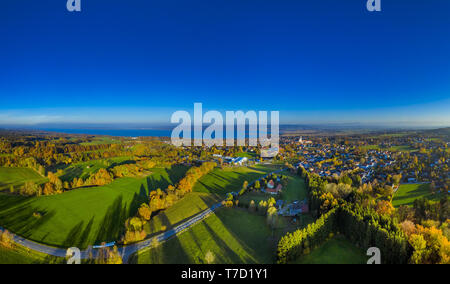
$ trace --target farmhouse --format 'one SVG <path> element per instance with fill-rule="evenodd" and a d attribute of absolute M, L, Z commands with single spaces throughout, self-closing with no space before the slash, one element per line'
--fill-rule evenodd
<path fill-rule="evenodd" d="M 272 180 L 268 183 L 266 191 L 264 192 L 274 195 L 276 195 L 280 193 L 282 189 L 282 185 L 280 184 L 279 184 L 275 187 L 273 180 Z"/>

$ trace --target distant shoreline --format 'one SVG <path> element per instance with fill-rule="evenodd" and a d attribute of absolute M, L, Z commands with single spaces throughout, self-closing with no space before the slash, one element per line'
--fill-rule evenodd
<path fill-rule="evenodd" d="M 49 132 L 53 132 L 67 134 L 95 135 L 102 136 L 125 137 L 171 137 L 171 130 L 142 129 L 53 129 L 41 128 L 37 130 L 40 130 Z"/>

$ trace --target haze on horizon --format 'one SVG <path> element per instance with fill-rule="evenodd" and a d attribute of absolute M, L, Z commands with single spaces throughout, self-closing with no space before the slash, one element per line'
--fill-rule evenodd
<path fill-rule="evenodd" d="M 106 0 L 84 1 L 82 13 L 70 13 L 65 10 L 65 2 L 16 0 L 6 2 L 0 12 L 0 32 L 4 44 L 0 45 L 0 126 L 14 126 L 110 124 L 167 124 L 173 112 L 179 110 L 192 111 L 194 102 L 202 102 L 206 109 L 222 111 L 279 110 L 282 124 L 350 124 L 418 127 L 450 127 L 450 39 L 450 2 L 438 0 L 397 2 L 383 1 L 382 13 L 368 13 L 365 8 L 365 1 L 241 1 L 237 0 L 147 1 L 141 0 L 120 4 Z"/>

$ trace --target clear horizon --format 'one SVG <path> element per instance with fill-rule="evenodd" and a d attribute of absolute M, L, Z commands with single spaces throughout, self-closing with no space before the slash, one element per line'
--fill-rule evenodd
<path fill-rule="evenodd" d="M 7 2 L 0 11 L 0 29 L 4 42 L 0 47 L 0 92 L 2 100 L 0 107 L 0 125 L 35 126 L 46 124 L 169 124 L 171 114 L 178 110 L 191 111 L 195 102 L 202 102 L 207 109 L 222 111 L 252 110 L 280 111 L 280 124 L 344 124 L 383 125 L 393 127 L 450 127 L 450 19 L 448 15 L 450 2 L 438 0 L 427 1 L 411 0 L 407 4 L 384 1 L 382 13 L 371 13 L 366 10 L 364 1 L 261 1 L 257 4 L 235 0 L 194 0 L 187 3 L 180 1 L 136 1 L 126 4 L 112 4 L 105 0 L 83 2 L 82 13 L 66 12 L 65 2 L 16 0 Z"/>

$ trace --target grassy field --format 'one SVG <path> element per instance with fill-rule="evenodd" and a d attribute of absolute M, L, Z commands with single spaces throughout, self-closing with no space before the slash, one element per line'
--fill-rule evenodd
<path fill-rule="evenodd" d="M 121 142 L 118 140 L 116 140 L 110 137 L 96 137 L 90 142 L 81 143 L 80 145 L 87 146 L 95 145 L 108 144 L 117 144 Z"/>
<path fill-rule="evenodd" d="M 280 166 L 266 165 L 257 165 L 252 167 L 242 167 L 218 169 L 213 170 L 213 171 L 199 180 L 194 187 L 193 191 L 209 193 L 217 195 L 221 197 L 225 197 L 227 193 L 234 191 L 240 191 L 245 180 L 246 181 L 251 182 L 265 175 L 270 172 L 280 169 Z"/>
<path fill-rule="evenodd" d="M 394 146 L 387 148 L 380 147 L 379 145 L 366 145 L 361 147 L 362 149 L 371 150 L 379 150 L 395 152 L 413 152 L 418 150 L 407 145 L 395 146 Z"/>
<path fill-rule="evenodd" d="M 390 151 L 393 152 L 412 152 L 419 151 L 416 149 L 411 147 L 411 146 L 406 145 L 403 145 L 399 146 L 393 146 L 387 149 Z"/>
<path fill-rule="evenodd" d="M 41 177 L 38 173 L 31 169 L 25 168 L 10 168 L 0 167 L 0 191 L 9 190 L 11 185 L 15 187 L 16 189 L 21 186 L 28 181 L 32 181 L 38 184 L 44 183 L 48 179 Z"/>
<path fill-rule="evenodd" d="M 206 263 L 205 256 L 209 251 L 214 255 L 214 259 L 213 263 L 228 264 L 255 263 L 262 264 L 275 263 L 275 254 L 274 241 L 271 237 L 271 231 L 267 225 L 265 217 L 249 213 L 243 210 L 229 209 L 221 209 L 216 214 L 211 216 L 204 221 L 196 225 L 191 229 L 151 250 L 145 250 L 141 252 L 134 258 L 134 262 L 141 263 L 197 264 Z"/>
<path fill-rule="evenodd" d="M 367 263 L 368 257 L 365 252 L 352 244 L 342 235 L 338 235 L 333 238 L 324 244 L 320 247 L 314 250 L 309 254 L 298 259 L 293 263 L 297 264 L 363 264 Z"/>
<path fill-rule="evenodd" d="M 125 219 L 135 214 L 139 206 L 144 202 L 148 202 L 148 189 L 153 190 L 157 188 L 166 188 L 169 184 L 173 184 L 183 177 L 187 169 L 186 167 L 175 167 L 170 169 L 152 169 L 153 174 L 145 178 L 138 179 L 134 178 L 126 178 L 118 179 L 106 186 L 78 189 L 58 195 L 29 198 L 0 194 L 0 225 L 5 228 L 24 237 L 42 243 L 62 247 L 76 246 L 82 248 L 95 244 L 117 240 L 122 232 Z M 32 213 L 40 213 L 42 217 L 36 218 Z"/>
<path fill-rule="evenodd" d="M 292 218 L 280 218 L 273 233 L 266 224 L 266 217 L 251 213 L 244 209 L 221 209 L 216 214 L 209 217 L 186 232 L 156 248 L 140 252 L 134 261 L 138 263 L 205 263 L 205 255 L 210 251 L 215 257 L 215 263 L 274 263 L 276 246 L 277 242 L 281 236 L 300 227 L 305 227 L 314 220 L 308 215 L 300 216 L 294 223 Z M 179 223 L 186 217 L 201 211 L 215 202 L 220 194 L 214 194 L 202 192 L 193 192 L 164 213 L 167 217 L 156 219 L 152 220 L 146 229 L 153 226 L 149 232 L 156 233 L 163 226 L 170 228 Z M 305 199 L 307 195 L 305 181 L 296 175 L 289 175 L 289 183 L 280 197 L 288 201 Z M 271 196 L 261 193 L 252 192 L 244 195 L 240 199 L 256 200 L 266 200 Z M 236 172 L 223 171 L 218 173 L 217 171 L 212 174 L 223 176 L 227 174 L 236 174 Z M 229 186 L 227 182 L 223 186 Z M 254 174 L 251 170 L 249 174 Z"/>
<path fill-rule="evenodd" d="M 193 216 L 205 210 L 210 207 L 214 204 L 220 201 L 216 196 L 206 193 L 194 192 L 187 195 L 171 207 L 152 218 L 152 220 L 145 225 L 145 231 L 150 235 L 154 235 L 162 232 L 172 228 L 183 222 Z"/>
<path fill-rule="evenodd" d="M 128 157 L 118 157 L 114 158 L 95 160 L 87 162 L 73 164 L 68 167 L 63 169 L 64 173 L 60 176 L 61 180 L 66 181 L 71 181 L 75 178 L 81 178 L 85 179 L 102 168 L 112 168 L 118 165 L 130 163 L 135 163 Z M 56 168 L 52 170 L 57 170 Z"/>
<path fill-rule="evenodd" d="M 258 156 L 256 153 L 250 152 L 241 152 L 234 154 L 238 157 L 245 157 L 250 159 L 255 158 L 259 157 Z"/>
<path fill-rule="evenodd" d="M 279 167 L 267 166 L 258 166 L 254 168 L 241 167 L 237 168 L 216 169 L 201 179 L 194 187 L 194 192 L 187 195 L 168 209 L 154 217 L 145 227 L 146 232 L 150 235 L 158 234 L 179 224 L 191 217 L 210 207 L 214 204 L 223 200 L 225 194 L 231 191 L 238 191 L 242 186 L 244 180 L 250 181 L 264 175 L 269 172 Z"/>
<path fill-rule="evenodd" d="M 259 204 L 260 201 L 266 201 L 272 197 L 274 197 L 272 195 L 260 192 L 249 192 L 239 197 L 239 202 L 240 206 L 247 207 L 248 207 L 252 200 L 253 201 L 254 201 L 256 205 Z"/>
<path fill-rule="evenodd" d="M 381 137 L 403 137 L 408 135 L 411 133 L 389 133 L 391 134 L 385 134 L 379 136 Z M 375 137 L 376 139 L 376 136 Z"/>
<path fill-rule="evenodd" d="M 288 184 L 286 188 L 284 188 L 282 194 L 279 196 L 275 196 L 268 194 L 260 192 L 250 192 L 245 194 L 239 198 L 240 205 L 248 206 L 252 200 L 257 204 L 262 200 L 267 201 L 270 197 L 274 197 L 277 201 L 280 199 L 290 203 L 296 200 L 302 200 L 306 199 L 308 195 L 306 185 L 304 179 L 294 174 L 287 174 L 288 178 Z"/>
<path fill-rule="evenodd" d="M 298 200 L 303 200 L 307 198 L 308 196 L 306 185 L 304 179 L 295 174 L 288 174 L 288 183 L 287 187 L 283 189 L 281 196 L 281 199 L 286 201 L 287 202 L 292 202 Z"/>
<path fill-rule="evenodd" d="M 399 188 L 395 195 L 392 203 L 396 207 L 400 207 L 398 206 L 405 205 L 412 206 L 415 200 L 424 197 L 430 200 L 435 201 L 439 201 L 442 195 L 440 194 L 435 194 L 433 195 L 430 191 L 430 184 L 402 184 Z"/>

